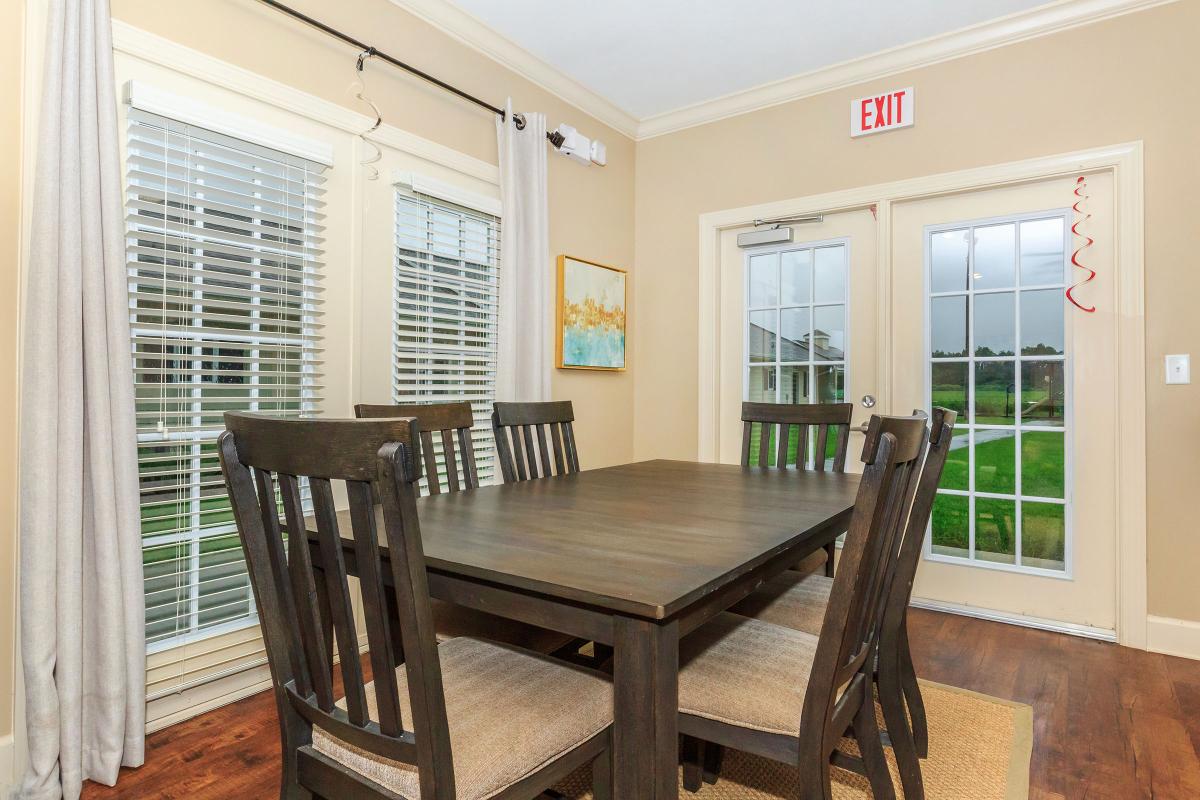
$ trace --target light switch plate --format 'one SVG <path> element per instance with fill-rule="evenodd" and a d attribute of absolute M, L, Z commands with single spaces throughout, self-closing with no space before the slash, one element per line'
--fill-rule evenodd
<path fill-rule="evenodd" d="M 1171 354 L 1165 356 L 1166 380 L 1166 384 L 1190 384 L 1190 354 Z"/>

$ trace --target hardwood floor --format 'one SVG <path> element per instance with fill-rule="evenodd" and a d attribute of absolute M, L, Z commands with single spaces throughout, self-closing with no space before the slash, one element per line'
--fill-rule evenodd
<path fill-rule="evenodd" d="M 1031 800 L 1087 799 L 1092 800 L 1193 800 L 1200 797 L 1200 663 L 1067 636 L 915 609 L 909 619 L 917 672 L 924 678 L 1033 705 L 1035 742 L 1031 770 Z M 277 798 L 278 733 L 272 700 L 266 692 L 149 736 L 146 767 L 124 771 L 118 788 L 88 785 L 82 795 L 86 800 L 114 798 L 211 800 Z"/>

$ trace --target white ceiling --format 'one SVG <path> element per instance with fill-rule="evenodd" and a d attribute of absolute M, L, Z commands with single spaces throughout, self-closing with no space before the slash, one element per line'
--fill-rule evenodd
<path fill-rule="evenodd" d="M 522 0 L 450 0 L 463 11 L 633 117 L 642 120 L 766 84 L 905 45 L 1045 4 L 1045 0 L 758 0 Z"/>

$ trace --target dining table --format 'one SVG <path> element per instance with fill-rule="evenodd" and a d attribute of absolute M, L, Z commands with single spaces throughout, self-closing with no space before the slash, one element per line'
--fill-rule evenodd
<path fill-rule="evenodd" d="M 421 497 L 417 507 L 430 593 L 433 597 L 613 647 L 613 796 L 618 800 L 673 800 L 677 797 L 679 640 L 754 591 L 763 581 L 789 568 L 846 531 L 860 480 L 856 474 L 665 460 L 650 460 L 553 477 Z M 353 542 L 346 538 L 344 552 L 348 572 L 355 573 Z M 351 529 L 348 510 L 338 517 L 344 537 Z M 316 534 L 310 519 L 310 542 Z"/>

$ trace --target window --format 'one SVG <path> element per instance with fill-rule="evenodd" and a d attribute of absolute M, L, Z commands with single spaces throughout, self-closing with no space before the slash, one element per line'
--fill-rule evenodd
<path fill-rule="evenodd" d="M 843 240 L 749 252 L 747 256 L 746 378 L 744 399 L 759 402 L 798 403 L 844 403 L 847 361 L 847 285 L 848 243 Z M 836 437 L 831 437 L 825 458 L 832 458 L 836 445 Z M 760 444 L 752 440 L 752 453 Z M 799 430 L 792 432 L 798 442 Z M 760 433 L 757 425 L 752 438 Z"/>
<path fill-rule="evenodd" d="M 1022 571 L 1065 575 L 1069 565 L 1070 475 L 1068 437 L 1070 433 L 1069 363 L 1064 297 L 1068 227 L 1063 213 L 1023 216 L 927 230 L 929 393 L 930 403 L 958 410 L 959 420 L 932 517 L 928 556 Z"/>
<path fill-rule="evenodd" d="M 480 482 L 490 482 L 495 474 L 494 445 L 490 431 L 491 406 L 495 396 L 500 218 L 418 192 L 396 189 L 396 228 L 393 393 L 396 403 L 471 402 L 475 418 L 473 438 Z"/>
<path fill-rule="evenodd" d="M 127 173 L 127 250 L 131 343 L 134 365 L 148 648 L 154 651 L 257 622 L 252 595 L 217 456 L 216 444 L 226 410 L 251 410 L 298 417 L 313 411 L 318 391 L 319 251 L 322 168 L 319 164 L 133 108 L 129 113 Z"/>

